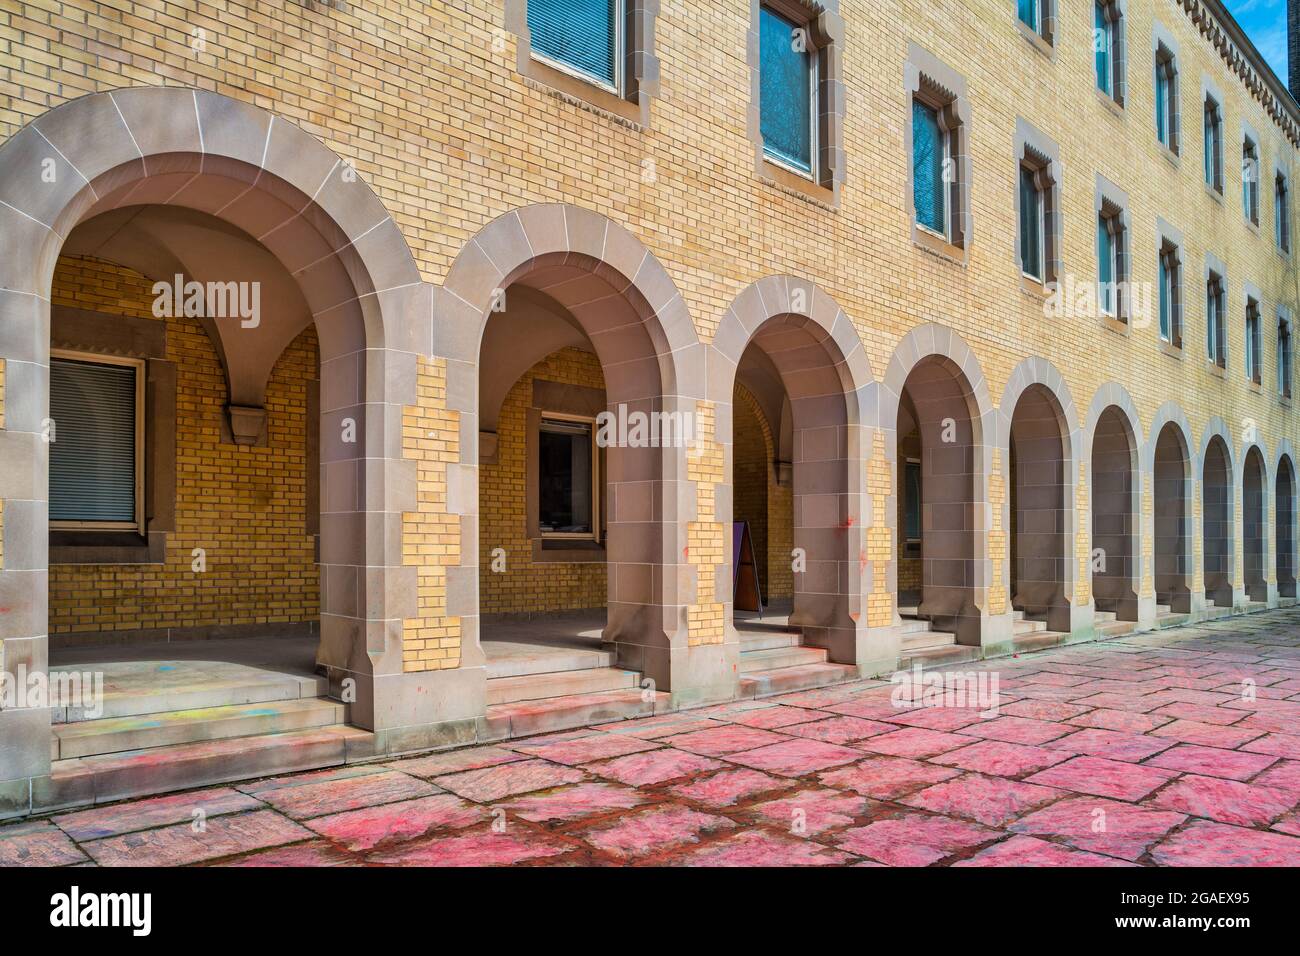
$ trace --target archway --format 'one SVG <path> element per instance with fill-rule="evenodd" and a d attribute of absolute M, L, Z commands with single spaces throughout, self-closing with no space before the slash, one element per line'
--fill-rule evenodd
<path fill-rule="evenodd" d="M 947 356 L 932 354 L 919 359 L 902 382 L 895 426 L 898 444 L 896 486 L 900 489 L 904 527 L 919 527 L 920 589 L 914 596 L 899 588 L 898 599 L 901 615 L 909 616 L 909 599 L 917 601 L 910 613 L 942 633 L 952 633 L 961 644 L 980 644 L 982 615 L 976 591 L 986 586 L 982 560 L 977 554 L 976 529 L 982 527 L 982 494 L 976 479 L 983 471 L 983 421 L 964 369 Z M 908 459 L 919 461 L 913 475 L 908 473 Z"/>
<path fill-rule="evenodd" d="M 1247 450 L 1243 463 L 1242 496 L 1243 518 L 1243 563 L 1244 585 L 1247 598 L 1252 602 L 1268 602 L 1267 570 L 1267 529 L 1266 522 L 1267 510 L 1266 493 L 1267 485 L 1263 455 L 1256 445 Z"/>
<path fill-rule="evenodd" d="M 790 276 L 764 278 L 741 292 L 726 315 L 714 340 L 724 364 L 718 386 L 753 397 L 767 419 L 780 421 L 778 437 L 789 419 L 789 494 L 790 550 L 773 555 L 767 575 L 778 580 L 777 561 L 791 565 L 791 605 L 785 629 L 798 636 L 801 647 L 775 646 L 769 619 L 760 626 L 747 615 L 732 611 L 741 651 L 742 693 L 780 685 L 777 670 L 812 665 L 804 685 L 852 676 L 858 658 L 861 515 L 858 436 L 859 390 L 870 378 L 854 329 L 832 300 L 814 285 Z M 736 412 L 730 404 L 723 431 L 733 435 L 727 449 L 728 471 L 735 479 L 738 466 Z M 783 467 L 778 461 L 778 488 Z"/>
<path fill-rule="evenodd" d="M 550 655 L 584 629 L 562 619 L 566 611 L 596 610 L 595 652 L 630 677 L 649 680 L 681 702 L 732 696 L 733 687 L 709 549 L 692 540 L 685 515 L 695 508 L 697 484 L 722 478 L 693 465 L 696 448 L 713 440 L 710 423 L 696 412 L 703 385 L 703 355 L 690 317 L 669 275 L 637 238 L 599 214 L 567 204 L 525 206 L 495 219 L 467 243 L 448 273 L 435 318 L 434 352 L 447 360 L 449 404 L 477 433 L 477 449 L 462 446 L 456 468 L 464 493 L 453 509 L 461 513 L 462 561 L 453 611 L 479 624 L 486 640 L 541 643 Z M 626 682 L 610 713 L 626 716 L 653 706 Z M 583 673 L 559 695 L 553 680 L 529 693 L 541 698 L 571 695 L 592 677 Z M 491 481 L 508 479 L 513 488 L 499 493 L 520 503 L 519 514 L 498 515 L 498 490 Z M 720 551 L 721 527 L 704 513 L 695 529 Z M 594 670 L 589 656 L 584 664 L 546 667 L 546 674 Z M 506 541 L 491 541 L 498 517 L 513 521 Z M 501 696 L 490 680 L 488 706 L 520 703 Z M 491 669 L 498 647 L 489 656 L 490 679 L 531 675 Z M 496 456 L 514 456 L 519 468 L 503 471 Z M 503 634 L 499 627 L 523 619 L 524 630 Z M 509 408 L 518 398 L 517 423 L 510 424 Z M 500 573 L 506 587 L 486 584 Z"/>
<path fill-rule="evenodd" d="M 1191 612 L 1191 544 L 1187 532 L 1192 474 L 1191 463 L 1186 437 L 1178 424 L 1171 421 L 1160 427 L 1154 451 L 1153 472 L 1154 540 L 1153 544 L 1154 578 L 1158 606 L 1167 607 L 1170 613 L 1185 614 Z"/>
<path fill-rule="evenodd" d="M 1276 557 L 1275 561 L 1277 588 L 1279 597 L 1295 599 L 1297 595 L 1296 554 L 1296 512 L 1294 467 L 1290 455 L 1283 454 L 1278 459 L 1275 489 L 1275 539 Z"/>
<path fill-rule="evenodd" d="M 1114 613 L 1119 620 L 1134 621 L 1138 619 L 1137 586 L 1137 455 L 1136 436 L 1128 415 L 1120 406 L 1112 404 L 1105 407 L 1097 418 L 1092 434 L 1091 470 L 1092 474 L 1092 588 L 1096 610 Z"/>
<path fill-rule="evenodd" d="M 0 309 L 7 323 L 36 331 L 4 337 L 1 347 L 14 392 L 41 398 L 7 407 L 2 453 L 32 463 L 24 476 L 6 473 L 0 487 L 5 502 L 6 548 L 4 573 L 30 581 L 30 610 L 0 622 L 7 652 L 26 646 L 37 669 L 46 661 L 48 509 L 46 426 L 50 367 L 49 307 L 54 269 L 66 242 L 125 210 L 197 217 L 197 225 L 234 243 L 267 266 L 245 274 L 204 276 L 224 286 L 290 280 L 302 305 L 303 321 L 315 326 L 320 356 L 320 640 L 316 655 L 334 694 L 349 690 L 352 722 L 380 732 L 399 724 L 409 730 L 461 716 L 454 704 L 391 706 L 402 685 L 422 683 L 426 702 L 435 680 L 404 659 L 403 620 L 414 616 L 414 569 L 405 569 L 399 512 L 414 507 L 414 486 L 403 496 L 399 477 L 415 470 L 401 455 L 399 412 L 417 401 L 413 375 L 396 373 L 415 364 L 408 343 L 427 341 L 427 296 L 401 232 L 360 176 L 314 138 L 263 111 L 216 94 L 177 88 L 140 88 L 84 96 L 42 115 L 6 142 L 0 152 L 0 231 L 6 238 L 6 254 L 0 262 Z M 208 290 L 203 315 L 225 366 L 226 420 L 232 439 L 258 440 L 257 387 L 298 329 L 214 310 Z M 0 731 L 10 743 L 5 758 L 31 751 L 19 766 L 36 768 L 49 758 L 49 717 L 0 712 Z M 173 529 L 149 524 L 157 515 L 141 510 L 138 536 L 146 548 Z M 179 249 L 176 229 L 153 234 L 166 241 L 145 256 L 160 264 Z M 372 480 L 387 470 L 393 481 Z M 21 730 L 5 726 L 21 716 Z"/>
<path fill-rule="evenodd" d="M 1068 571 L 1067 530 L 1067 510 L 1071 505 L 1066 496 L 1068 425 L 1058 400 L 1046 386 L 1037 383 L 1023 390 L 1012 412 L 1009 436 L 1011 547 L 1011 592 L 1014 609 L 1023 613 L 1026 619 L 1046 621 L 1049 629 L 1068 632 L 1071 624 L 1066 589 Z"/>
<path fill-rule="evenodd" d="M 1209 438 L 1202 456 L 1202 550 L 1204 593 L 1207 603 L 1222 607 L 1231 607 L 1233 603 L 1233 488 L 1230 450 L 1221 435 L 1213 434 Z"/>

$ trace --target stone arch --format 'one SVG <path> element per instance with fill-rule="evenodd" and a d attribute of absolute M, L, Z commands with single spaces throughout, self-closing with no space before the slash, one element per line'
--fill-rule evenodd
<path fill-rule="evenodd" d="M 48 447 L 40 436 L 48 413 L 50 291 L 55 264 L 66 239 L 80 221 L 127 206 L 174 206 L 207 214 L 240 230 L 270 252 L 299 285 L 317 329 L 321 359 L 321 640 L 318 656 L 335 686 L 347 677 L 357 680 L 352 722 L 377 731 L 432 722 L 431 711 L 394 714 L 385 699 L 426 676 L 403 674 L 403 621 L 416 615 L 413 569 L 403 568 L 401 512 L 415 508 L 414 463 L 404 460 L 400 440 L 401 408 L 415 403 L 414 367 L 428 340 L 428 294 L 400 229 L 371 189 L 345 160 L 289 121 L 219 94 L 178 87 L 125 88 L 82 96 L 40 115 L 0 146 L 0 345 L 10 397 L 0 438 L 0 458 L 24 463 L 0 476 L 5 519 L 4 590 L 21 589 L 32 595 L 22 615 L 6 615 L 0 629 L 11 664 L 26 655 L 37 668 L 46 660 L 47 495 Z M 38 722 L 25 713 L 21 745 L 49 751 L 47 712 Z M 0 714 L 0 736 L 10 737 L 5 715 Z M 348 421 L 355 423 L 355 440 L 347 439 Z"/>
<path fill-rule="evenodd" d="M 996 417 L 996 446 L 1009 476 L 1004 501 L 991 503 L 1008 541 L 1001 579 L 1011 584 L 1012 604 L 1018 609 L 1047 615 L 1049 629 L 1070 632 L 1076 564 L 1071 558 L 1077 520 L 1074 497 L 1080 436 L 1079 418 L 1067 383 L 1050 361 L 1034 355 L 1021 361 L 1009 376 Z"/>
<path fill-rule="evenodd" d="M 1243 447 L 1240 457 L 1237 479 L 1241 492 L 1242 573 L 1241 580 L 1246 599 L 1253 603 L 1270 603 L 1271 596 L 1269 507 L 1269 459 L 1262 440 L 1252 440 Z"/>
<path fill-rule="evenodd" d="M 1279 441 L 1274 471 L 1274 575 L 1278 598 L 1293 599 L 1297 598 L 1296 529 L 1296 487 L 1295 458 L 1289 439 L 1284 438 Z"/>
<path fill-rule="evenodd" d="M 1203 432 L 1197 459 L 1201 490 L 1202 579 L 1204 586 L 1204 600 L 1209 604 L 1222 607 L 1232 607 L 1235 601 L 1236 582 L 1235 545 L 1235 500 L 1236 456 L 1231 434 L 1222 418 L 1214 416 L 1207 424 Z"/>
<path fill-rule="evenodd" d="M 1141 588 L 1142 512 L 1143 483 L 1139 455 L 1143 434 L 1137 409 L 1126 389 L 1117 383 L 1111 382 L 1099 387 L 1089 407 L 1084 428 L 1089 473 L 1088 493 L 1091 515 L 1089 562 L 1092 572 L 1092 594 L 1096 610 L 1114 613 L 1119 620 L 1137 621 L 1139 617 L 1139 593 Z"/>
<path fill-rule="evenodd" d="M 724 473 L 732 474 L 732 399 L 740 361 L 748 348 L 760 349 L 777 371 L 791 408 L 794 547 L 806 555 L 806 570 L 795 574 L 794 608 L 789 623 L 801 629 L 804 643 L 824 648 L 832 662 L 851 664 L 861 662 L 859 643 L 862 585 L 862 472 L 861 404 L 872 375 L 859 337 L 849 317 L 827 293 L 808 280 L 784 275 L 761 278 L 741 291 L 722 318 L 709 353 L 709 395 L 718 410 L 719 437 L 724 447 Z M 731 519 L 730 500 L 718 510 L 724 525 Z M 730 555 L 723 555 L 730 581 Z"/>
<path fill-rule="evenodd" d="M 1010 637 L 1010 609 L 998 607 L 988 591 L 992 580 L 985 529 L 992 527 L 988 490 L 997 426 L 985 376 L 973 351 L 960 335 L 946 326 L 928 323 L 910 330 L 899 343 L 875 392 L 875 427 L 884 440 L 884 457 L 892 477 L 883 515 L 875 518 L 874 525 L 888 529 L 890 542 L 897 542 L 897 498 L 900 486 L 897 424 L 905 393 L 913 384 L 929 395 L 918 415 L 935 426 L 950 418 L 955 427 L 954 442 L 940 442 L 942 432 L 923 437 L 922 482 L 936 494 L 922 492 L 924 536 L 933 544 L 927 557 L 923 544 L 922 598 L 917 612 L 945 630 L 954 632 L 962 644 L 979 644 Z M 1005 613 L 1004 633 L 986 633 L 986 618 Z M 888 594 L 897 593 L 897 561 L 890 561 L 887 582 Z"/>
<path fill-rule="evenodd" d="M 1143 452 L 1143 474 L 1150 476 L 1153 504 L 1150 526 L 1143 532 L 1152 534 L 1151 552 L 1153 565 L 1151 571 L 1157 606 L 1168 606 L 1170 613 L 1185 614 L 1191 612 L 1191 589 L 1194 567 L 1192 543 L 1195 535 L 1194 499 L 1197 480 L 1191 427 L 1180 405 L 1169 400 L 1158 408 L 1152 420 Z"/>
<path fill-rule="evenodd" d="M 508 306 L 510 289 L 528 288 L 570 315 L 596 353 L 604 371 L 606 409 L 697 420 L 697 447 L 709 448 L 715 440 L 710 410 L 704 406 L 705 358 L 691 316 L 673 280 L 651 251 L 625 228 L 595 212 L 570 204 L 527 205 L 496 217 L 465 243 L 434 298 L 432 353 L 446 364 L 448 404 L 459 416 L 461 436 L 458 461 L 448 466 L 452 511 L 460 516 L 460 564 L 448 569 L 448 611 L 476 630 L 479 626 L 478 481 L 478 434 L 480 354 L 489 320 Z M 655 447 L 606 447 L 608 614 L 604 638 L 615 643 L 620 664 L 640 671 L 684 702 L 702 696 L 729 696 L 735 684 L 721 647 L 723 632 L 692 633 L 687 607 L 719 605 L 714 569 L 691 558 L 687 536 L 690 517 L 721 530 L 712 516 L 696 514 L 696 485 L 719 483 L 706 455 L 697 455 L 682 441 Z M 692 653 L 703 664 L 686 665 Z"/>

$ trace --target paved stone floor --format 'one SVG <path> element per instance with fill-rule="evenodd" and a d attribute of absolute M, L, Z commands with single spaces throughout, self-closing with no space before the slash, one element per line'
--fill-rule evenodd
<path fill-rule="evenodd" d="M 947 700 L 948 706 L 897 707 L 889 682 L 870 681 L 403 760 L 294 775 L 101 807 L 0 827 L 0 865 L 503 865 L 1182 865 L 1300 865 L 1300 610 L 1288 610 L 986 662 L 976 670 L 998 679 L 996 716 L 985 713 L 991 701 Z"/>

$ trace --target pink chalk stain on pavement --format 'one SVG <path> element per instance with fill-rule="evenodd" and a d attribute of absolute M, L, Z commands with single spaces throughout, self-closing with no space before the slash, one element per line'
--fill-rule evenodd
<path fill-rule="evenodd" d="M 621 865 L 788 866 L 1300 866 L 1300 608 L 1252 616 L 1248 626 L 1176 629 L 967 665 L 996 671 L 1001 679 L 998 716 L 990 720 L 958 708 L 895 708 L 888 681 L 864 681 L 501 743 L 278 777 L 58 813 L 48 818 L 0 824 L 0 865 L 469 866 Z M 1254 700 L 1240 694 L 1245 680 L 1254 682 Z"/>

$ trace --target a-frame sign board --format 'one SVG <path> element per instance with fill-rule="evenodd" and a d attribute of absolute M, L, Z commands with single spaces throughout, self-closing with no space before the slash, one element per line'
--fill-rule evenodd
<path fill-rule="evenodd" d="M 761 612 L 763 608 L 755 552 L 747 521 L 733 522 L 733 605 L 735 609 Z"/>

